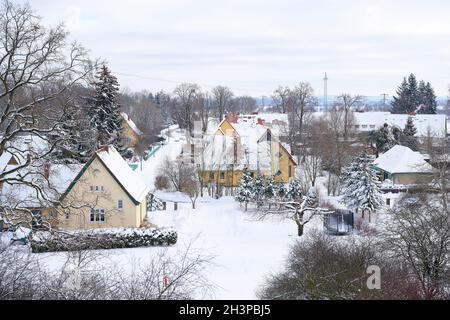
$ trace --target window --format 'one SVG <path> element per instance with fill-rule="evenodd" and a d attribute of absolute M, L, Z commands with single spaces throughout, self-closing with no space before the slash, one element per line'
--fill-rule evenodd
<path fill-rule="evenodd" d="M 122 210 L 123 210 L 124 206 L 123 204 L 123 200 L 118 200 L 117 203 L 117 209 Z"/>
<path fill-rule="evenodd" d="M 288 168 L 288 177 L 291 178 L 292 176 L 292 168 L 290 165 Z"/>
<path fill-rule="evenodd" d="M 220 179 L 223 180 L 225 179 L 225 174 L 226 173 L 222 172 L 220 174 Z"/>
<path fill-rule="evenodd" d="M 105 210 L 103 209 L 91 209 L 90 218 L 90 222 L 93 223 L 104 223 L 105 221 Z"/>
<path fill-rule="evenodd" d="M 66 220 L 69 220 L 70 218 L 69 212 L 66 212 L 65 215 Z"/>
<path fill-rule="evenodd" d="M 390 206 L 391 202 L 391 199 L 387 198 L 386 201 L 386 205 Z"/>
<path fill-rule="evenodd" d="M 210 176 L 209 174 L 210 178 L 210 180 L 214 180 L 215 174 L 212 172 L 210 172 Z"/>
<path fill-rule="evenodd" d="M 355 125 L 355 129 L 359 129 L 361 127 L 359 125 Z"/>
<path fill-rule="evenodd" d="M 368 126 L 366 125 L 362 125 L 363 130 L 364 129 L 367 129 Z"/>
<path fill-rule="evenodd" d="M 93 192 L 99 193 L 100 192 L 104 192 L 105 190 L 104 186 L 90 186 L 90 191 Z"/>
<path fill-rule="evenodd" d="M 371 130 L 372 129 L 375 129 L 377 127 L 374 125 L 370 125 Z"/>

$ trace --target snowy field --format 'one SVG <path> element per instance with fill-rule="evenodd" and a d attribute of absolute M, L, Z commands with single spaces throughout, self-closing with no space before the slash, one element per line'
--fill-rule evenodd
<path fill-rule="evenodd" d="M 222 300 L 237 299 L 235 300 L 256 299 L 256 291 L 264 281 L 264 277 L 270 273 L 280 271 L 291 245 L 298 241 L 296 225 L 293 221 L 272 219 L 264 221 L 258 221 L 253 218 L 252 214 L 241 211 L 238 204 L 231 198 L 224 198 L 217 200 L 207 198 L 199 204 L 196 210 L 191 209 L 189 204 L 182 204 L 178 211 L 164 211 L 151 213 L 150 217 L 154 223 L 161 227 L 174 226 L 178 232 L 179 240 L 175 246 L 168 248 L 160 248 L 156 247 L 102 251 L 98 261 L 99 265 L 110 262 L 115 263 L 125 270 L 130 270 L 134 262 L 145 264 L 163 251 L 176 257 L 191 245 L 192 254 L 200 254 L 212 257 L 212 263 L 208 265 L 204 275 L 215 285 L 212 296 L 201 297 Z M 65 253 L 50 253 L 48 254 L 39 254 L 40 261 L 51 269 L 61 267 L 66 258 Z M 322 226 L 319 218 L 306 226 L 305 231 L 310 232 L 314 228 Z"/>

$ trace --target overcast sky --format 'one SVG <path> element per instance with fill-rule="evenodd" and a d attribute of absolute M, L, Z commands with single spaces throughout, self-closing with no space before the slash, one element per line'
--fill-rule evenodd
<path fill-rule="evenodd" d="M 255 96 L 270 95 L 278 85 L 292 86 L 301 81 L 310 81 L 318 95 L 323 94 L 323 73 L 328 72 L 330 95 L 344 92 L 374 96 L 384 93 L 393 94 L 404 76 L 412 72 L 419 78 L 431 82 L 438 95 L 447 95 L 450 78 L 450 1 L 444 0 L 425 1 L 421 0 L 371 1 L 341 0 L 275 0 L 271 1 L 257 0 L 220 1 L 208 0 L 187 1 L 177 0 L 32 0 L 31 4 L 49 25 L 64 20 L 71 33 L 71 38 L 80 42 L 91 51 L 91 56 L 106 59 L 113 71 L 117 73 L 121 86 L 136 90 L 147 89 L 153 91 L 161 89 L 171 92 L 178 82 L 196 82 L 206 89 L 219 84 L 229 86 L 238 94 L 247 94 Z"/>

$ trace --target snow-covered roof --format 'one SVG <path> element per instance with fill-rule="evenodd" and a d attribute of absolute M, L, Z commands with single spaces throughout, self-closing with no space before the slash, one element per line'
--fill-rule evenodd
<path fill-rule="evenodd" d="M 445 115 L 438 115 L 420 114 L 411 116 L 406 114 L 392 114 L 389 112 L 354 112 L 356 124 L 360 127 L 356 128 L 361 131 L 370 131 L 378 129 L 386 123 L 391 126 L 395 125 L 403 129 L 407 122 L 408 117 L 412 117 L 414 124 L 417 129 L 417 136 L 426 137 L 430 129 L 431 134 L 437 136 L 442 136 L 447 134 L 447 120 Z"/>
<path fill-rule="evenodd" d="M 2 152 L 4 153 L 0 154 L 0 173 L 4 172 L 10 161 L 12 157 L 12 154 L 8 152 Z"/>
<path fill-rule="evenodd" d="M 409 148 L 404 146 L 396 145 L 388 151 L 380 156 L 379 158 L 374 161 L 374 165 L 378 168 L 390 173 L 390 174 L 401 173 L 430 173 L 432 169 L 431 165 L 425 161 L 424 156 L 418 152 L 414 152 Z"/>
<path fill-rule="evenodd" d="M 134 122 L 129 116 L 129 115 L 123 112 L 121 114 L 125 121 L 132 130 L 138 135 L 142 135 L 142 131 L 138 128 Z"/>
<path fill-rule="evenodd" d="M 245 167 L 251 170 L 258 170 L 271 172 L 273 170 L 272 163 L 273 156 L 279 152 L 280 147 L 284 147 L 268 127 L 251 122 L 239 122 L 237 123 L 230 123 L 237 133 L 237 137 L 232 136 L 224 131 L 224 135 L 211 135 L 207 137 L 208 141 L 199 161 L 204 164 L 205 170 L 211 170 L 224 169 L 233 164 L 235 170 L 241 170 Z M 271 139 L 264 139 L 269 132 L 271 135 Z M 285 148 L 288 152 L 290 148 Z M 237 145 L 235 150 L 235 144 Z"/>
<path fill-rule="evenodd" d="M 96 154 L 101 161 L 107 168 L 130 196 L 137 202 L 142 202 L 150 191 L 148 187 L 141 181 L 137 173 L 132 170 L 128 164 L 122 157 L 116 149 L 112 146 L 107 146 L 97 151 Z"/>
<path fill-rule="evenodd" d="M 43 171 L 44 167 L 25 167 L 7 177 L 0 194 L 0 201 L 4 206 L 26 208 L 39 208 L 52 206 L 52 202 L 58 201 L 61 195 L 68 187 L 82 168 L 84 166 L 71 164 L 69 165 L 51 165 L 49 168 L 49 176 L 48 181 L 44 178 Z M 12 179 L 15 178 L 22 182 L 15 183 Z"/>

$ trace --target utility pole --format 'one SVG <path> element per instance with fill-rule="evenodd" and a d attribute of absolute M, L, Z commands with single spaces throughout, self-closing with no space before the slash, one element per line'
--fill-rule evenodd
<path fill-rule="evenodd" d="M 327 73 L 325 73 L 324 82 L 324 111 L 328 111 L 328 80 Z"/>
<path fill-rule="evenodd" d="M 386 102 L 387 98 L 389 95 L 385 93 L 381 94 L 381 95 L 383 98 L 383 108 L 386 108 Z"/>

